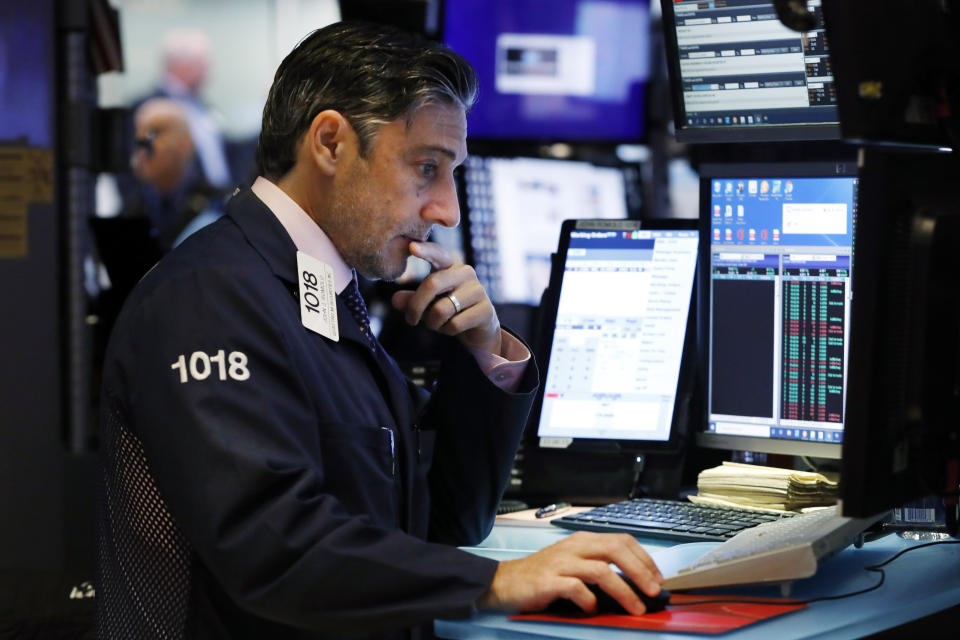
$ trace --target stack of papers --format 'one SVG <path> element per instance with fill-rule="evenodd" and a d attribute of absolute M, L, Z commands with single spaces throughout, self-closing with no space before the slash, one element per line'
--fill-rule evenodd
<path fill-rule="evenodd" d="M 819 473 L 728 462 L 724 462 L 721 466 L 702 471 L 698 477 L 698 495 L 690 496 L 690 500 L 696 503 L 729 506 L 775 512 L 790 511 L 799 512 L 836 504 L 838 494 L 838 484 Z"/>

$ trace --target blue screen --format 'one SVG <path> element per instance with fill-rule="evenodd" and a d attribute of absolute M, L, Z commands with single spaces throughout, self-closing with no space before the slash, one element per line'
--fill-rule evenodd
<path fill-rule="evenodd" d="M 12 140 L 24 138 L 27 144 L 42 147 L 53 147 L 53 105 L 51 71 L 53 67 L 53 29 L 51 2 L 22 2 L 0 4 L 0 115 L 0 140 Z"/>
<path fill-rule="evenodd" d="M 768 245 L 785 246 L 850 247 L 852 243 L 855 184 L 855 178 L 768 178 L 755 177 L 714 179 L 711 183 L 711 220 L 713 245 L 762 246 Z"/>
<path fill-rule="evenodd" d="M 649 0 L 447 0 L 444 41 L 475 65 L 480 81 L 480 96 L 468 119 L 469 135 L 476 138 L 636 141 L 643 137 L 643 94 L 649 71 Z"/>

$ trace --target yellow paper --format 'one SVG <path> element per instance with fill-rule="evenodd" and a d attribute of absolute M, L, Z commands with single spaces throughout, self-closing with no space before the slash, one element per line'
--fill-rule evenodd
<path fill-rule="evenodd" d="M 30 148 L 25 155 L 25 195 L 28 202 L 52 203 L 53 199 L 54 183 L 53 155 L 50 149 L 42 148 Z"/>
<path fill-rule="evenodd" d="M 8 147 L 0 146 L 0 196 L 15 194 L 26 196 L 28 192 L 28 167 L 30 151 L 28 147 Z"/>
<path fill-rule="evenodd" d="M 24 258 L 27 254 L 27 203 L 23 194 L 7 190 L 5 186 L 0 186 L 0 258 Z"/>

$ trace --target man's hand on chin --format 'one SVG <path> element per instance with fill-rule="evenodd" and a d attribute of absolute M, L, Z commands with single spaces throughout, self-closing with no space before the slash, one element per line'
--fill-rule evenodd
<path fill-rule="evenodd" d="M 426 277 L 416 290 L 405 290 L 396 292 L 392 299 L 393 306 L 404 313 L 406 321 L 411 325 L 421 324 L 429 329 L 458 338 L 465 346 L 485 350 L 495 355 L 501 355 L 502 341 L 501 327 L 493 305 L 471 266 L 455 262 L 452 256 L 441 245 L 431 242 L 411 242 L 409 246 L 411 254 L 430 263 L 435 271 Z"/>

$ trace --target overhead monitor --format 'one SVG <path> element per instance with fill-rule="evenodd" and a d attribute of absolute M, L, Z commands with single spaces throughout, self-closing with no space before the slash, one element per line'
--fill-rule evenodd
<path fill-rule="evenodd" d="M 480 96 L 468 118 L 468 131 L 471 138 L 559 141 L 593 141 L 636 142 L 644 137 L 644 92 L 649 73 L 650 0 L 446 0 L 443 40 L 472 63 L 480 76 Z"/>
<path fill-rule="evenodd" d="M 583 217 L 615 219 L 628 217 L 626 180 L 636 178 L 630 168 L 599 166 L 585 162 L 527 158 L 501 158 L 470 156 L 464 165 L 462 198 L 465 202 L 466 228 L 469 239 L 468 256 L 476 269 L 478 277 L 495 303 L 522 303 L 537 305 L 550 280 L 551 256 L 556 250 L 563 220 Z"/>
<path fill-rule="evenodd" d="M 683 359 L 688 331 L 699 239 L 695 221 L 665 220 L 655 228 L 641 228 L 641 221 L 569 220 L 564 223 L 557 262 L 544 312 L 548 320 L 544 356 L 545 380 L 534 414 L 539 447 L 558 449 L 595 447 L 615 451 L 652 451 L 676 446 L 678 437 L 676 412 L 678 393 L 683 381 Z"/>
<path fill-rule="evenodd" d="M 817 29 L 802 34 L 789 29 L 780 22 L 771 1 L 757 0 L 662 0 L 664 29 L 673 98 L 677 140 L 684 142 L 729 142 L 839 139 L 840 135 L 835 84 L 819 0 L 809 0 L 817 20 Z"/>
<path fill-rule="evenodd" d="M 852 292 L 853 235 L 857 217 L 857 179 L 855 162 L 701 166 L 701 263 L 699 331 L 700 377 L 706 387 L 704 431 L 699 434 L 698 443 L 708 447 L 839 459 L 844 434 Z"/>

